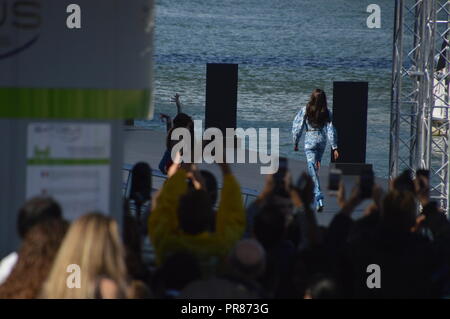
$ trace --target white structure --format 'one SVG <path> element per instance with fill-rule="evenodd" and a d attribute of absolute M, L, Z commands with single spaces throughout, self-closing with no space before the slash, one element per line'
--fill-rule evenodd
<path fill-rule="evenodd" d="M 449 63 L 448 38 L 450 34 L 449 30 L 450 2 L 442 0 L 396 0 L 394 35 L 391 111 L 390 152 L 389 170 L 390 178 L 394 178 L 404 169 L 410 168 L 413 173 L 420 168 L 429 169 L 432 182 L 432 197 L 440 202 L 442 208 L 446 211 L 448 207 L 449 185 L 448 163 L 449 153 L 448 135 L 449 131 L 449 85 L 448 81 Z"/>

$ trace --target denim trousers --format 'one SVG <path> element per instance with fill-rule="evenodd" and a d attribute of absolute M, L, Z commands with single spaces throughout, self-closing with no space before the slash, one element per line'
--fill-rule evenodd
<path fill-rule="evenodd" d="M 316 163 L 321 161 L 326 145 L 326 136 L 324 136 L 318 132 L 307 132 L 305 139 L 305 151 L 307 160 L 307 164 L 308 172 L 312 179 L 315 185 L 314 190 L 316 206 L 319 200 L 323 200 L 323 195 L 321 191 L 320 183 L 318 175 L 318 168 Z"/>

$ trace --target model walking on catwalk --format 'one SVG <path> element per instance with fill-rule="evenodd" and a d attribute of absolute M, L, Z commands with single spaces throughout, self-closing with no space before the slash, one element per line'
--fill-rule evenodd
<path fill-rule="evenodd" d="M 328 111 L 326 95 L 324 91 L 320 89 L 315 89 L 312 93 L 308 104 L 300 109 L 293 122 L 293 126 L 292 130 L 294 145 L 294 151 L 298 151 L 298 144 L 304 130 L 306 131 L 305 136 L 305 145 L 304 149 L 306 154 L 308 171 L 315 184 L 314 191 L 317 211 L 322 211 L 324 206 L 323 201 L 324 197 L 321 191 L 318 175 L 318 171 L 320 167 L 321 161 L 327 142 L 327 137 L 330 142 L 332 148 L 333 156 L 335 160 L 339 157 L 337 146 L 337 140 L 336 131 L 333 125 L 331 111 Z"/>

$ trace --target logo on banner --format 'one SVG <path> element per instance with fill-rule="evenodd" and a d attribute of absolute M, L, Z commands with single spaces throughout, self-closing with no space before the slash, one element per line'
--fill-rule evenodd
<path fill-rule="evenodd" d="M 42 21 L 41 10 L 42 5 L 40 0 L 0 0 L 0 59 L 5 59 L 18 54 L 30 48 L 38 41 L 40 34 L 39 32 Z"/>

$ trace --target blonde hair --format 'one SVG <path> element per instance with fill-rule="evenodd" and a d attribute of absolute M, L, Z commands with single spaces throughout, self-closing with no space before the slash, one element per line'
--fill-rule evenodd
<path fill-rule="evenodd" d="M 41 295 L 42 298 L 55 299 L 86 299 L 95 298 L 99 282 L 103 278 L 108 278 L 114 281 L 117 285 L 120 291 L 125 291 L 126 268 L 124 260 L 124 252 L 119 233 L 117 223 L 112 219 L 104 215 L 97 213 L 91 213 L 81 217 L 72 224 L 59 250 L 47 280 L 44 285 Z M 67 284 L 67 279 L 71 273 L 67 272 L 67 267 L 73 263 L 79 266 L 81 271 L 80 278 L 81 288 L 69 288 Z"/>

